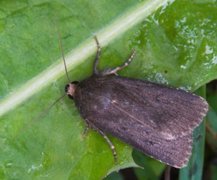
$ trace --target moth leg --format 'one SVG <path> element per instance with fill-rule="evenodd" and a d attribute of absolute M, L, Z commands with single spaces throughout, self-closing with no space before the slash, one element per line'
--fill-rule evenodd
<path fill-rule="evenodd" d="M 98 129 L 97 128 L 97 132 L 99 132 L 103 137 L 109 145 L 111 150 L 112 151 L 115 163 L 117 163 L 117 153 L 115 147 L 111 141 L 104 132 Z"/>
<path fill-rule="evenodd" d="M 85 138 L 88 133 L 90 128 L 91 127 L 87 124 L 82 134 L 83 138 L 84 136 Z"/>
<path fill-rule="evenodd" d="M 90 127 L 91 129 L 92 127 L 92 129 L 97 131 L 106 141 L 108 143 L 113 154 L 114 160 L 116 164 L 117 162 L 117 153 L 115 147 L 111 141 L 106 135 L 105 133 L 98 128 L 92 124 L 86 119 L 85 120 L 87 123 L 86 129 L 85 127 L 84 133 L 86 133 L 85 131 L 88 131 Z"/>
<path fill-rule="evenodd" d="M 94 74 L 99 74 L 97 67 L 99 62 L 100 54 L 101 52 L 101 48 L 98 40 L 96 36 L 94 36 L 95 41 L 97 46 L 97 51 L 96 56 L 94 62 L 93 68 L 94 72 Z"/>
<path fill-rule="evenodd" d="M 91 124 L 88 119 L 85 119 L 85 127 L 82 134 L 83 137 L 86 137 L 87 133 L 88 135 L 89 129 L 93 128 L 91 129 L 94 129 L 92 125 Z"/>
<path fill-rule="evenodd" d="M 117 72 L 123 69 L 129 65 L 132 61 L 135 55 L 135 50 L 133 50 L 128 59 L 121 65 L 113 69 L 109 70 L 106 70 L 101 74 L 104 75 L 117 74 Z"/>

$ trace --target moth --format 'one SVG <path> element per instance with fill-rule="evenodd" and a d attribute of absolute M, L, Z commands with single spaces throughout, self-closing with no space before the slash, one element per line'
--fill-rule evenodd
<path fill-rule="evenodd" d="M 65 87 L 65 91 L 69 98 L 73 99 L 78 110 L 85 121 L 87 126 L 86 130 L 90 128 L 96 131 L 103 136 L 111 148 L 115 161 L 117 161 L 117 153 L 113 144 L 107 136 L 108 133 L 116 137 L 146 154 L 160 161 L 176 168 L 181 168 L 187 165 L 192 149 L 192 132 L 202 121 L 208 110 L 208 103 L 201 97 L 183 90 L 169 87 L 151 82 L 118 76 L 117 72 L 128 66 L 135 56 L 135 50 L 130 56 L 122 65 L 113 69 L 108 69 L 101 71 L 97 68 L 100 56 L 101 48 L 96 37 L 97 51 L 93 67 L 93 74 L 89 77 L 80 82 L 76 81 L 68 83 Z M 65 65 L 66 73 L 67 69 Z"/>

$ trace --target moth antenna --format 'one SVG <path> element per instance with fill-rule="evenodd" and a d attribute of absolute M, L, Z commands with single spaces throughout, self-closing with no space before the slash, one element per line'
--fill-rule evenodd
<path fill-rule="evenodd" d="M 97 38 L 97 36 L 94 36 L 95 41 L 97 46 L 97 51 L 96 56 L 94 62 L 93 68 L 94 74 L 99 74 L 97 67 L 99 62 L 100 55 L 101 51 L 101 48 L 99 42 Z"/>
<path fill-rule="evenodd" d="M 71 82 L 69 77 L 67 68 L 65 58 L 62 44 L 61 35 L 61 34 L 58 28 L 57 27 L 58 40 L 59 48 L 61 52 L 62 57 L 64 64 L 65 71 L 68 82 Z"/>
<path fill-rule="evenodd" d="M 32 118 L 30 122 L 31 123 L 27 123 L 29 124 L 23 126 L 19 132 L 22 132 L 24 128 L 25 129 L 26 129 L 32 125 L 35 121 L 36 120 L 37 120 L 46 116 L 47 115 L 47 111 L 48 113 L 52 107 L 56 104 L 67 95 L 65 94 L 62 95 L 62 96 L 57 99 L 49 106 L 37 116 Z"/>
<path fill-rule="evenodd" d="M 47 115 L 45 113 L 49 112 L 51 108 L 66 96 L 66 94 L 64 94 L 57 99 L 49 106 L 41 113 L 39 115 L 36 119 L 39 119 L 40 117 L 44 117 L 44 115 Z"/>

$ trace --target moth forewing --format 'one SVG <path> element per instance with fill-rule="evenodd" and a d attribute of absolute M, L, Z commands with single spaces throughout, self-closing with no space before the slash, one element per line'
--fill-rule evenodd
<path fill-rule="evenodd" d="M 66 85 L 66 93 L 69 97 L 74 99 L 76 105 L 87 126 L 99 132 L 109 144 L 113 153 L 115 161 L 117 161 L 117 154 L 114 145 L 105 134 L 111 134 L 143 152 L 148 155 L 176 168 L 181 168 L 186 165 L 191 154 L 192 146 L 192 132 L 202 121 L 208 110 L 208 103 L 201 97 L 186 91 L 157 84 L 151 82 L 117 76 L 117 72 L 129 65 L 135 54 L 135 50 L 130 56 L 122 65 L 111 70 L 98 71 L 97 67 L 99 60 L 101 49 L 96 36 L 97 50 L 92 76 L 80 82 L 73 82 Z"/>

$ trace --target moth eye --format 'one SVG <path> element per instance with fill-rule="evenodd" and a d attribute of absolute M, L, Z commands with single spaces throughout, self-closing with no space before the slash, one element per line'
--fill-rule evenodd
<path fill-rule="evenodd" d="M 70 83 L 76 85 L 79 84 L 79 81 L 74 81 Z"/>
<path fill-rule="evenodd" d="M 65 85 L 65 93 L 67 93 L 69 88 L 69 84 Z"/>

